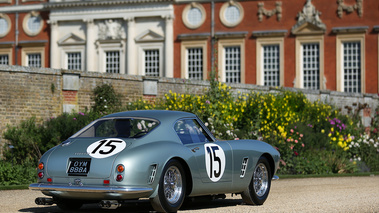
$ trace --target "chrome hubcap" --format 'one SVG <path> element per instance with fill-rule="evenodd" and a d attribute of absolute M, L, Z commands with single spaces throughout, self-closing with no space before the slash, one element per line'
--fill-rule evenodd
<path fill-rule="evenodd" d="M 253 180 L 255 193 L 260 197 L 264 195 L 266 193 L 268 186 L 269 179 L 268 174 L 268 172 L 266 166 L 262 163 L 261 163 L 257 165 L 254 172 Z"/>
<path fill-rule="evenodd" d="M 169 203 L 174 204 L 179 200 L 182 193 L 182 178 L 181 174 L 179 170 L 176 166 L 171 166 L 166 172 L 164 176 L 164 194 L 166 198 Z"/>

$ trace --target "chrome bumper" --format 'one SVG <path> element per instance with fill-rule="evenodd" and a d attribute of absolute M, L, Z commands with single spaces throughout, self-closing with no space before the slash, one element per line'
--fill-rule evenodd
<path fill-rule="evenodd" d="M 38 183 L 34 183 L 29 185 L 29 189 L 32 190 L 46 191 L 53 192 L 51 191 L 69 192 L 76 192 L 97 193 L 107 193 L 128 194 L 142 194 L 151 192 L 154 190 L 151 188 L 143 187 L 137 188 L 139 187 L 116 187 L 108 186 L 110 187 L 105 186 L 101 187 L 97 186 L 80 186 L 58 185 L 50 184 Z"/>

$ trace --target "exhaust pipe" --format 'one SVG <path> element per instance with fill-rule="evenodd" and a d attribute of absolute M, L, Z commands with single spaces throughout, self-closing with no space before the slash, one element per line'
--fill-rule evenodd
<path fill-rule="evenodd" d="M 99 202 L 99 206 L 104 209 L 116 209 L 121 206 L 120 202 L 119 204 L 117 200 L 103 200 Z"/>
<path fill-rule="evenodd" d="M 54 204 L 54 202 L 53 198 L 39 197 L 35 199 L 35 203 L 38 205 L 50 205 Z"/>

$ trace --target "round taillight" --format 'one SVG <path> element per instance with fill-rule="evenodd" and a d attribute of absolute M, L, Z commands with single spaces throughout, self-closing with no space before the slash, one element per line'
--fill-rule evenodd
<path fill-rule="evenodd" d="M 124 165 L 120 164 L 118 165 L 117 166 L 117 172 L 120 173 L 124 172 L 125 168 L 124 169 Z"/>
<path fill-rule="evenodd" d="M 51 183 L 52 182 L 52 178 L 47 178 L 47 181 Z"/>
<path fill-rule="evenodd" d="M 39 162 L 38 169 L 43 170 L 44 168 L 44 164 L 41 162 L 40 164 Z"/>
<path fill-rule="evenodd" d="M 44 176 L 44 173 L 43 172 L 39 172 L 38 175 L 38 176 L 41 180 Z"/>
<path fill-rule="evenodd" d="M 116 177 L 116 181 L 117 181 L 119 182 L 123 180 L 123 176 L 120 174 L 119 173 Z"/>

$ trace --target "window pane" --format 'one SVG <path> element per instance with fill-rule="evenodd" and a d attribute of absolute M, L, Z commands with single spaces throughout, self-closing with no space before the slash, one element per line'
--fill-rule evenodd
<path fill-rule="evenodd" d="M 0 55 L 0 64 L 5 65 L 9 65 L 9 56 L 7 55 Z"/>
<path fill-rule="evenodd" d="M 39 31 L 41 24 L 41 20 L 39 16 L 32 16 L 28 19 L 27 23 L 28 29 L 33 33 L 37 33 Z"/>
<path fill-rule="evenodd" d="M 106 53 L 106 72 L 109 73 L 120 73 L 120 52 L 118 51 L 109 51 L 107 52 Z"/>
<path fill-rule="evenodd" d="M 202 19 L 202 14 L 199 8 L 191 8 L 188 12 L 187 18 L 189 23 L 192 25 L 196 26 L 199 25 Z"/>
<path fill-rule="evenodd" d="M 187 49 L 188 57 L 187 59 L 188 63 L 188 75 L 189 79 L 199 80 L 203 80 L 203 49 L 201 48 L 189 48 Z"/>
<path fill-rule="evenodd" d="M 0 18 L 0 34 L 3 34 L 7 31 L 8 27 L 8 23 L 4 18 Z"/>
<path fill-rule="evenodd" d="M 240 17 L 240 13 L 239 9 L 235 6 L 228 6 L 230 7 L 226 8 L 225 13 L 225 20 L 230 23 L 233 24 L 237 22 L 238 22 L 238 21 Z"/>
<path fill-rule="evenodd" d="M 263 63 L 264 81 L 264 85 L 267 86 L 280 86 L 280 66 L 279 59 L 280 61 L 279 50 L 279 45 L 265 45 L 267 46 L 263 46 Z"/>
<path fill-rule="evenodd" d="M 28 66 L 31 67 L 41 67 L 41 55 L 40 53 L 37 53 L 33 54 L 27 54 L 28 62 Z"/>
<path fill-rule="evenodd" d="M 320 89 L 320 80 L 319 59 L 319 44 L 317 43 L 315 44 L 304 44 L 302 45 L 303 53 L 303 87 L 307 89 L 313 89 L 317 90 Z"/>
<path fill-rule="evenodd" d="M 344 68 L 343 66 L 344 74 L 344 91 L 347 92 L 356 93 L 360 93 L 361 91 L 361 54 L 360 56 L 361 50 L 361 46 L 360 42 L 345 42 L 347 43 L 343 43 L 343 60 Z"/>
<path fill-rule="evenodd" d="M 227 83 L 240 83 L 241 81 L 240 77 L 241 73 L 240 58 L 240 49 L 239 45 L 234 47 L 225 47 L 225 78 Z"/>
<path fill-rule="evenodd" d="M 82 69 L 81 64 L 81 53 L 79 52 L 75 52 L 73 53 L 67 53 L 67 69 L 76 70 L 80 70 Z"/>
<path fill-rule="evenodd" d="M 159 77 L 159 50 L 157 49 L 153 49 L 155 50 L 145 50 L 145 75 L 148 76 L 154 76 Z"/>
<path fill-rule="evenodd" d="M 177 121 L 174 127 L 174 128 L 176 132 L 183 144 L 199 143 L 203 143 L 212 141 L 211 137 L 210 137 L 196 120 L 186 119 L 188 120 L 181 120 Z"/>

